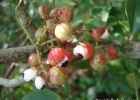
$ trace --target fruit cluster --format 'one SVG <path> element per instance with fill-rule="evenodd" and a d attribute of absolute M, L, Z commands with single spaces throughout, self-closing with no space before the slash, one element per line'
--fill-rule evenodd
<path fill-rule="evenodd" d="M 92 35 L 93 41 L 97 42 L 95 47 L 83 39 L 78 41 L 77 36 L 77 30 L 70 25 L 71 20 L 72 21 L 73 17 L 73 13 L 70 7 L 66 6 L 62 6 L 61 8 L 57 8 L 50 11 L 48 7 L 43 5 L 38 8 L 38 12 L 39 16 L 41 19 L 44 27 L 42 28 L 38 28 L 36 32 L 35 33 L 36 43 L 36 47 L 37 53 L 34 53 L 30 55 L 28 59 L 28 63 L 30 64 L 31 68 L 24 71 L 24 80 L 27 81 L 34 80 L 36 88 L 39 89 L 43 88 L 46 82 L 52 83 L 53 85 L 58 86 L 62 85 L 63 84 L 67 81 L 69 73 L 73 72 L 74 68 L 75 67 L 71 66 L 72 59 L 77 58 L 75 59 L 84 60 L 90 59 L 90 63 L 91 67 L 95 70 L 98 70 L 103 69 L 105 64 L 106 64 L 107 60 L 111 61 L 117 58 L 118 53 L 116 48 L 112 46 L 108 46 L 106 47 L 102 45 L 100 46 L 97 44 L 110 36 L 107 29 L 105 25 L 103 25 L 99 28 L 97 28 L 91 31 L 89 31 Z M 43 48 L 46 46 L 48 48 L 42 49 L 44 50 L 40 49 L 43 47 Z"/>

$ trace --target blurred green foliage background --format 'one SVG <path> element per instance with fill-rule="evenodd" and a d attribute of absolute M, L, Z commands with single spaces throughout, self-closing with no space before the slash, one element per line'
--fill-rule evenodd
<path fill-rule="evenodd" d="M 80 62 L 74 61 L 73 66 L 77 68 L 70 76 L 68 82 L 63 86 L 59 88 L 53 88 L 48 85 L 47 89 L 39 91 L 35 89 L 33 82 L 27 83 L 20 87 L 14 88 L 5 88 L 0 87 L 0 100 L 59 100 L 74 100 L 91 100 L 104 99 L 121 100 L 122 98 L 129 99 L 136 99 L 135 90 L 139 92 L 138 96 L 140 97 L 140 59 L 135 59 L 119 58 L 114 61 L 108 62 L 104 69 L 100 71 L 94 71 L 86 62 L 78 61 Z M 130 8 L 126 9 L 126 5 L 125 4 L 126 0 L 55 0 L 55 8 L 59 8 L 62 6 L 66 5 L 71 7 L 74 13 L 74 18 L 70 24 L 78 30 L 83 29 L 81 28 L 93 29 L 97 28 L 106 23 L 108 29 L 111 36 L 110 36 L 109 40 L 120 40 L 124 41 L 124 37 L 129 37 L 133 34 L 134 38 L 134 41 L 140 41 L 140 34 L 139 36 L 140 31 L 133 33 L 133 27 L 136 27 L 129 24 L 131 21 L 134 22 L 133 20 L 127 20 L 128 16 L 127 13 Z M 19 47 L 17 46 L 31 45 L 27 38 L 22 29 L 19 25 L 15 17 L 15 13 L 13 7 L 6 1 L 8 0 L 4 0 L 0 2 L 0 48 Z M 38 27 L 42 27 L 41 22 L 37 14 L 37 10 L 40 5 L 45 5 L 49 6 L 49 0 L 24 0 L 27 7 L 28 12 L 33 21 Z M 7 78 L 13 78 L 19 76 L 25 69 L 29 67 L 28 62 L 24 63 L 20 62 L 19 67 L 15 67 L 13 73 Z M 0 77 L 4 76 L 9 68 L 10 65 L 6 64 L 0 64 Z M 91 42 L 91 37 L 89 33 L 85 33 L 85 37 L 88 42 Z M 138 11 L 133 9 L 129 12 L 134 12 Z M 136 15 L 140 15 L 139 10 Z M 43 96 L 45 97 L 41 99 L 37 99 Z M 55 97 L 57 98 L 48 99 L 51 97 Z"/>

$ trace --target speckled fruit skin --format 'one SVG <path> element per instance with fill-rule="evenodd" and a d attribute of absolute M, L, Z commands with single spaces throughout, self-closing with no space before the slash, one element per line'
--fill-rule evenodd
<path fill-rule="evenodd" d="M 112 61 L 116 59 L 118 55 L 117 49 L 116 48 L 112 46 L 108 46 L 107 48 L 106 46 L 106 51 L 105 56 L 107 60 Z"/>
<path fill-rule="evenodd" d="M 72 21 L 73 17 L 73 13 L 72 9 L 68 6 L 62 6 L 59 10 L 59 12 L 58 19 L 62 22 L 70 23 Z"/>
<path fill-rule="evenodd" d="M 49 13 L 49 7 L 44 5 L 40 5 L 42 6 L 39 6 L 38 11 L 38 15 L 39 15 L 41 19 L 45 19 L 46 17 Z"/>
<path fill-rule="evenodd" d="M 62 67 L 57 66 L 53 66 L 49 71 L 49 79 L 52 84 L 59 86 L 65 83 L 66 82 L 68 77 L 68 73 L 66 69 Z"/>
<path fill-rule="evenodd" d="M 96 53 L 90 60 L 90 64 L 93 69 L 95 70 L 99 70 L 103 69 L 106 63 L 106 59 L 104 55 L 100 53 Z"/>
<path fill-rule="evenodd" d="M 38 64 L 38 58 L 36 53 L 34 53 L 29 56 L 28 61 L 29 65 L 33 67 L 33 66 L 37 66 Z"/>

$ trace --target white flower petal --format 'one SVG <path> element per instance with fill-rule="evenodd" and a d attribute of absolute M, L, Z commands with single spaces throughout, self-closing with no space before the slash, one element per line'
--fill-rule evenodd
<path fill-rule="evenodd" d="M 45 84 L 45 81 L 42 77 L 38 76 L 35 78 L 35 86 L 38 90 L 42 89 Z"/>
<path fill-rule="evenodd" d="M 27 81 L 27 82 L 33 79 L 33 77 L 34 79 L 36 75 L 36 71 L 32 69 L 27 69 L 22 73 L 24 73 L 24 77 L 23 75 L 25 81 Z"/>
<path fill-rule="evenodd" d="M 104 39 L 108 38 L 110 34 L 109 35 L 107 28 L 106 30 L 100 38 L 100 39 Z"/>

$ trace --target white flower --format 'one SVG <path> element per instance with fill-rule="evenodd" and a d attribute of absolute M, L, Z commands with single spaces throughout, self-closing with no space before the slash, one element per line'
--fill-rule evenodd
<path fill-rule="evenodd" d="M 32 69 L 27 69 L 23 72 L 24 74 L 24 76 L 23 77 L 26 82 L 27 82 L 33 79 L 33 77 L 34 79 L 36 75 L 36 71 Z"/>
<path fill-rule="evenodd" d="M 42 77 L 38 76 L 35 78 L 35 86 L 38 90 L 42 89 L 45 85 L 45 81 Z"/>

